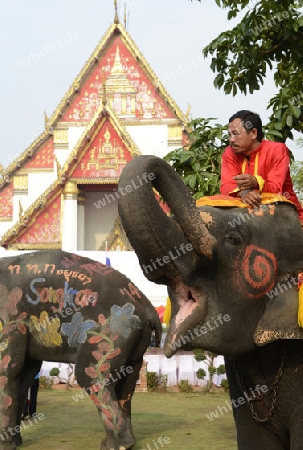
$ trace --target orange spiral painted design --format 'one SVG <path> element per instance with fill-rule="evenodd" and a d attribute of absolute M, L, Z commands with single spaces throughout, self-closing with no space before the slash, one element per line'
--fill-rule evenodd
<path fill-rule="evenodd" d="M 243 293 L 247 296 L 253 298 L 260 298 L 273 288 L 277 267 L 277 263 L 275 255 L 267 250 L 258 247 L 254 245 L 249 245 L 246 249 L 244 253 L 241 253 L 238 258 L 236 264 L 238 285 Z"/>

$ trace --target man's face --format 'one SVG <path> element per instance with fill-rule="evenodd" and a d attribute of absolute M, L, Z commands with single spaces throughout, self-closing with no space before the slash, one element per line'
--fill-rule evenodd
<path fill-rule="evenodd" d="M 229 123 L 229 129 L 228 129 L 230 144 L 236 154 L 242 153 L 248 155 L 252 151 L 260 144 L 257 140 L 257 131 L 255 127 L 250 130 L 246 130 L 243 125 L 243 120 L 239 118 L 235 118 L 232 122 Z"/>

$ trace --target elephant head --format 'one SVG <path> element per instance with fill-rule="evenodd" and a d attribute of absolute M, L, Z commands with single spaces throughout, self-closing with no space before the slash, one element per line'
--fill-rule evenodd
<path fill-rule="evenodd" d="M 298 295 L 297 286 L 297 275 L 303 268 L 303 235 L 295 208 L 291 203 L 282 201 L 277 204 L 265 207 L 250 214 L 241 208 L 217 208 L 209 206 L 198 208 L 179 176 L 170 165 L 160 158 L 152 156 L 140 156 L 131 161 L 122 172 L 119 183 L 119 212 L 126 233 L 137 255 L 144 275 L 153 282 L 168 285 L 173 314 L 165 344 L 165 354 L 169 357 L 182 348 L 188 350 L 200 348 L 226 355 L 237 355 L 278 339 L 303 339 L 303 331 L 297 326 Z M 172 215 L 166 215 L 155 196 L 156 189 L 171 209 Z"/>

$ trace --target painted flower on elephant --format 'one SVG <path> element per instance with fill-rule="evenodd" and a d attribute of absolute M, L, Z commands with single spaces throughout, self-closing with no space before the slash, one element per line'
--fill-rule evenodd
<path fill-rule="evenodd" d="M 8 426 L 9 422 L 9 416 L 7 415 L 3 415 L 3 416 L 0 420 L 0 427 L 2 428 L 6 428 Z"/>
<path fill-rule="evenodd" d="M 0 285 L 0 316 L 3 321 L 7 321 L 9 316 L 14 316 L 18 314 L 17 305 L 20 301 L 23 293 L 21 287 L 16 287 L 9 291 L 7 289 L 4 285 Z"/>
<path fill-rule="evenodd" d="M 11 356 L 9 355 L 5 355 L 0 362 L 0 370 L 7 369 L 9 364 L 11 360 Z"/>
<path fill-rule="evenodd" d="M 12 405 L 12 397 L 11 397 L 7 395 L 5 395 L 1 403 L 2 403 L 3 410 L 4 409 L 8 409 L 8 407 Z"/>
<path fill-rule="evenodd" d="M 93 347 L 91 353 L 96 362 L 85 368 L 85 372 L 92 380 L 90 387 L 90 396 L 98 408 L 105 422 L 107 427 L 118 433 L 124 427 L 124 420 L 119 409 L 117 401 L 112 399 L 111 395 L 108 388 L 109 384 L 117 382 L 118 377 L 114 377 L 111 371 L 111 361 L 121 354 L 121 350 L 117 345 L 115 348 L 115 341 L 122 335 L 125 339 L 129 336 L 131 331 L 136 325 L 139 320 L 137 316 L 133 315 L 134 307 L 130 304 L 126 304 L 122 308 L 115 304 L 111 309 L 111 315 L 107 319 L 102 313 L 98 317 L 98 327 L 94 330 L 89 331 L 90 336 L 88 341 Z"/>
<path fill-rule="evenodd" d="M 49 348 L 58 346 L 62 345 L 62 338 L 58 331 L 60 324 L 60 319 L 56 317 L 50 319 L 48 314 L 46 311 L 42 311 L 39 319 L 35 316 L 30 316 L 29 328 L 33 335 L 36 340 L 42 345 Z"/>
<path fill-rule="evenodd" d="M 110 328 L 111 332 L 118 333 L 124 337 L 124 338 L 128 338 L 130 334 L 132 329 L 138 324 L 138 326 L 140 321 L 139 316 L 133 315 L 135 308 L 133 304 L 127 303 L 121 307 L 117 305 L 113 305 L 111 309 Z"/>
<path fill-rule="evenodd" d="M 92 320 L 87 320 L 83 322 L 83 318 L 80 312 L 76 312 L 73 316 L 71 323 L 63 323 L 61 327 L 61 331 L 68 337 L 68 344 L 72 347 L 76 347 L 80 343 L 84 343 L 87 338 L 87 331 L 95 327 L 96 323 Z"/>
<path fill-rule="evenodd" d="M 0 352 L 4 351 L 7 347 L 8 345 L 8 339 L 4 339 L 1 343 L 0 341 Z"/>
<path fill-rule="evenodd" d="M 7 377 L 5 376 L 0 376 L 0 389 L 3 389 L 7 381 Z"/>

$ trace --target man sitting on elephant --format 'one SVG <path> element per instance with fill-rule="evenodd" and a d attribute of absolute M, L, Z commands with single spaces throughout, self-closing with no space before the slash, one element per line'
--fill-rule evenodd
<path fill-rule="evenodd" d="M 240 110 L 229 118 L 229 129 L 230 145 L 225 150 L 222 157 L 221 178 L 221 185 L 220 190 L 222 194 L 240 197 L 242 202 L 247 204 L 251 207 L 258 208 L 262 202 L 261 192 L 274 193 L 279 193 L 296 205 L 301 224 L 303 227 L 303 210 L 294 191 L 290 173 L 289 164 L 290 162 L 289 151 L 285 144 L 271 141 L 263 139 L 262 122 L 259 115 L 248 110 Z"/>

